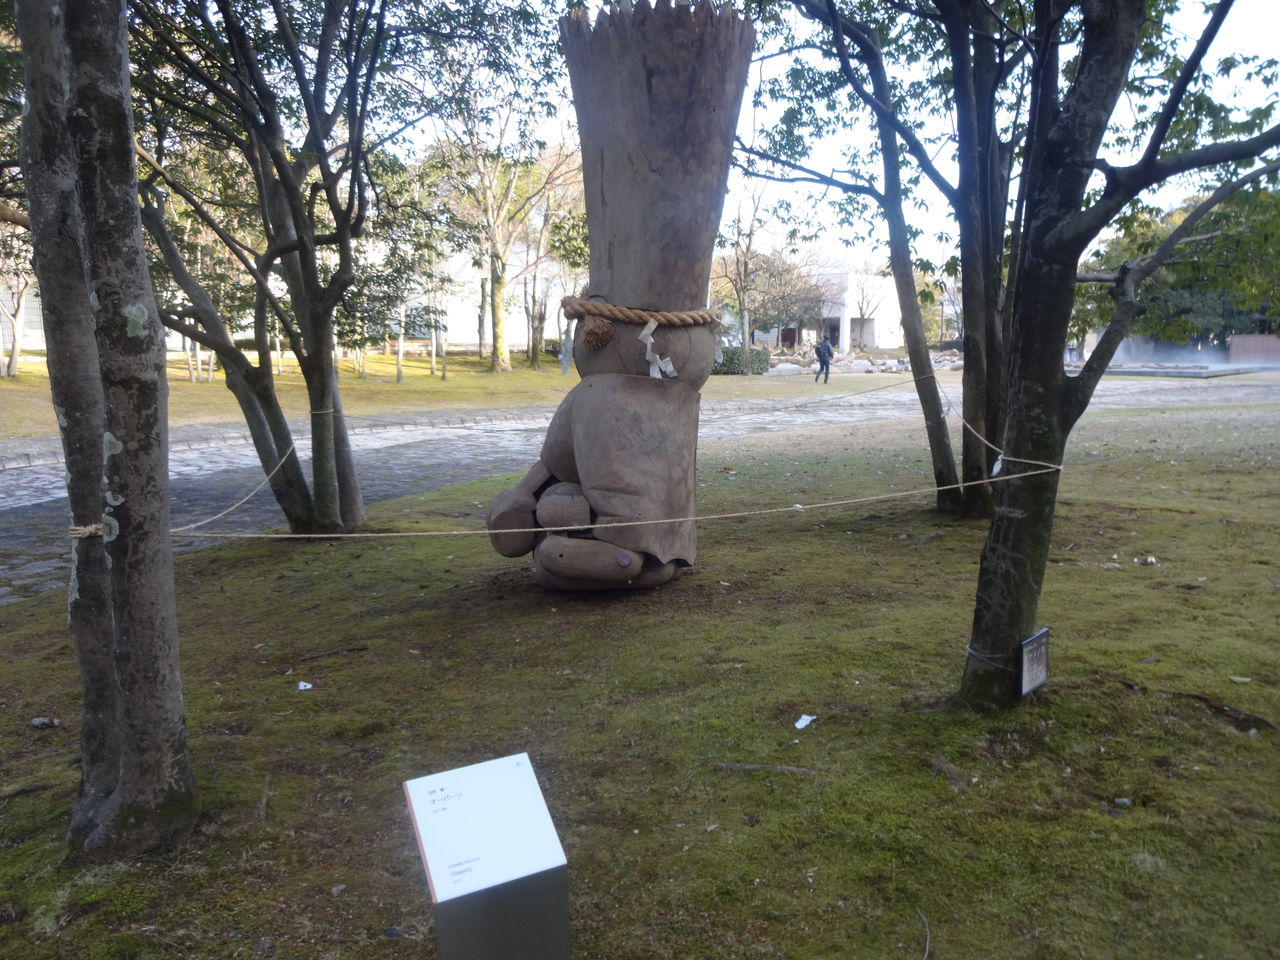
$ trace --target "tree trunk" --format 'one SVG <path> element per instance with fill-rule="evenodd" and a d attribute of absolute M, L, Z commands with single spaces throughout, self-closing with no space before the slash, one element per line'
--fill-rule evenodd
<path fill-rule="evenodd" d="M 52 388 L 62 430 L 72 514 L 78 525 L 102 524 L 74 540 L 70 622 L 84 689 L 82 728 L 82 786 L 68 833 L 73 852 L 86 859 L 109 859 L 166 847 L 188 835 L 200 809 L 188 755 L 178 660 L 176 609 L 169 538 L 167 391 L 164 339 L 150 285 L 138 213 L 123 5 L 90 5 L 68 10 L 62 2 L 23 2 L 18 5 L 19 32 L 25 56 L 28 107 L 23 124 L 23 165 L 30 204 L 37 273 L 44 293 Z"/>
<path fill-rule="evenodd" d="M 335 470 L 338 482 L 340 516 L 344 529 L 354 529 L 364 524 L 366 518 L 361 490 L 355 466 L 354 455 L 343 411 L 340 393 L 335 382 L 333 392 L 333 417 Z"/>
<path fill-rule="evenodd" d="M 507 373 L 512 369 L 506 338 L 505 324 L 506 302 L 506 259 L 497 249 L 490 252 L 490 303 L 492 323 L 491 331 L 492 337 L 491 362 L 490 372 Z"/>
<path fill-rule="evenodd" d="M 305 358 L 302 365 L 310 406 L 312 472 L 312 487 L 317 529 L 321 532 L 342 532 L 341 504 L 335 445 L 336 417 L 336 373 L 331 351 L 320 350 Z"/>
<path fill-rule="evenodd" d="M 1020 644 L 1035 632 L 1038 605 L 1048 557 L 1060 472 L 1016 460 L 1033 460 L 1048 464 L 1061 464 L 1067 436 L 1058 426 L 1056 387 L 1029 379 L 1020 370 L 1010 387 L 1010 411 L 1018 411 L 1009 419 L 1000 476 L 1019 475 L 996 485 L 994 513 L 981 558 L 969 652 L 959 696 L 961 701 L 979 710 L 1009 707 L 1020 700 Z"/>
<path fill-rule="evenodd" d="M 293 533 L 317 533 L 313 505 L 306 477 L 295 449 L 291 430 L 280 406 L 270 374 L 270 361 L 266 367 L 242 371 L 228 364 L 226 382 L 239 404 L 261 465 L 269 478 L 268 483 Z"/>
<path fill-rule="evenodd" d="M 958 479 L 945 414 L 931 362 L 915 280 L 910 249 L 910 238 L 902 205 L 903 195 L 898 159 L 898 136 L 886 120 L 880 119 L 877 123 L 885 187 L 880 202 L 889 235 L 890 265 L 902 319 L 902 326 L 910 360 L 915 388 L 922 408 L 936 489 L 935 504 L 939 511 L 959 514 L 963 500 L 962 490 L 957 487 Z M 890 102 L 890 89 L 881 64 L 872 73 L 874 93 L 885 102 Z"/>
<path fill-rule="evenodd" d="M 403 364 L 405 340 L 406 310 L 402 305 L 400 313 L 400 321 L 396 344 L 396 384 L 404 384 L 404 373 Z"/>
<path fill-rule="evenodd" d="M 991 38 L 999 24 L 989 9 L 957 3 L 939 4 L 945 23 L 954 78 L 958 169 L 958 187 L 953 202 L 960 243 L 964 360 L 962 415 L 968 427 L 962 435 L 962 471 L 964 478 L 964 513 L 969 516 L 991 516 L 994 500 L 987 481 L 996 453 L 984 440 L 998 443 L 1002 432 L 1004 373 L 1003 337 L 998 310 L 1007 182 L 999 170 L 999 144 L 993 112 L 1000 75 Z"/>
<path fill-rule="evenodd" d="M 12 378 L 17 376 L 21 354 L 23 334 L 26 318 L 26 297 L 33 284 L 32 277 L 21 277 L 16 289 L 13 311 L 10 315 L 12 326 L 12 340 L 6 366 L 6 376 Z"/>
<path fill-rule="evenodd" d="M 550 290 L 538 291 L 538 280 L 535 274 L 532 285 L 532 294 L 527 280 L 524 289 L 524 299 L 529 331 L 528 358 L 531 368 L 536 370 L 541 368 L 545 341 L 545 328 L 547 316 L 547 295 Z"/>
<path fill-rule="evenodd" d="M 478 315 L 478 355 L 482 360 L 485 355 L 485 329 L 489 319 L 488 278 L 481 277 L 480 282 L 480 299 Z"/>

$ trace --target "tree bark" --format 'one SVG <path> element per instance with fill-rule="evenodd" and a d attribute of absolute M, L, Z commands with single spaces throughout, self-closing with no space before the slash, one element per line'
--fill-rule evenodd
<path fill-rule="evenodd" d="M 489 299 L 491 319 L 491 335 L 492 339 L 490 372 L 511 373 L 511 363 L 506 338 L 506 271 L 507 267 L 505 258 L 498 250 L 490 250 L 490 292 Z"/>
<path fill-rule="evenodd" d="M 163 333 L 152 294 L 139 221 L 123 5 L 24 1 L 17 5 L 28 101 L 23 126 L 23 164 L 31 210 L 36 268 L 45 297 L 45 323 L 55 407 L 60 415 L 72 516 L 84 535 L 74 538 L 69 620 L 84 690 L 82 725 L 82 786 L 69 826 L 72 853 L 93 861 L 164 848 L 187 836 L 200 810 L 188 753 L 178 661 L 176 609 L 169 538 L 167 390 Z"/>
<path fill-rule="evenodd" d="M 540 293 L 538 289 L 538 278 L 535 271 L 532 284 L 526 279 L 524 283 L 524 305 L 529 328 L 528 358 L 531 368 L 536 370 L 541 368 L 545 337 L 545 328 L 547 312 L 546 291 Z"/>
<path fill-rule="evenodd" d="M 404 371 L 403 366 L 405 342 L 406 308 L 402 305 L 400 309 L 399 322 L 399 327 L 396 340 L 395 356 L 396 374 L 396 384 L 404 384 Z"/>
<path fill-rule="evenodd" d="M 1036 65 L 1035 91 L 1037 124 L 1029 132 L 1025 166 L 1027 211 L 1013 304 L 1001 476 L 1010 477 L 998 483 L 995 511 L 982 554 L 968 659 L 959 692 L 959 701 L 981 709 L 1007 708 L 1020 700 L 1020 645 L 1033 633 L 1047 561 L 1062 459 L 1071 423 L 1063 359 L 1074 296 L 1077 265 L 1085 244 L 1093 238 L 1061 229 L 1081 213 L 1094 158 L 1129 70 L 1145 8 L 1142 0 L 1086 4 L 1079 71 L 1064 101 L 1058 99 L 1059 68 L 1054 37 L 1059 25 L 1046 0 L 1038 0 L 1034 37 L 1041 52 Z"/>
<path fill-rule="evenodd" d="M 269 477 L 268 483 L 285 517 L 291 531 L 295 533 L 317 533 L 312 500 L 305 475 L 295 448 L 291 429 L 278 402 L 269 360 L 266 368 L 242 370 L 230 364 L 227 368 L 226 384 L 237 400 L 260 462 Z"/>
<path fill-rule="evenodd" d="M 344 529 L 354 529 L 364 524 L 366 517 L 354 456 L 346 423 L 340 393 L 335 384 L 333 394 L 334 416 L 333 420 L 335 465 L 338 483 L 340 519 Z"/>
<path fill-rule="evenodd" d="M 910 239 L 903 208 L 903 191 L 899 166 L 899 139 L 892 126 L 883 118 L 877 117 L 877 133 L 880 143 L 884 188 L 879 200 L 889 235 L 890 264 L 901 315 L 901 320 L 915 387 L 922 408 L 936 489 L 935 503 L 940 512 L 961 513 L 964 492 L 960 489 L 945 415 L 928 348 L 910 252 Z M 884 103 L 891 102 L 891 89 L 878 54 L 869 64 L 874 95 Z M 843 40 L 838 31 L 835 35 L 843 50 Z"/>
<path fill-rule="evenodd" d="M 573 91 L 584 145 L 583 173 L 590 244 L 589 295 L 606 295 L 611 303 L 638 309 L 692 310 L 705 308 L 712 257 L 724 199 L 724 179 L 732 148 L 732 127 L 723 125 L 726 112 L 736 118 L 742 97 L 737 70 L 738 44 L 751 29 L 750 24 L 712 29 L 712 18 L 735 16 L 728 4 L 717 13 L 710 2 L 676 8 L 699 23 L 699 29 L 685 30 L 677 17 L 666 17 L 637 5 L 635 11 L 605 8 L 591 31 L 586 15 L 560 21 L 570 75 L 588 76 L 582 58 L 596 55 L 639 78 L 635 84 L 576 84 Z M 671 65 L 681 58 L 724 63 L 724 70 L 680 71 Z M 654 233 L 633 229 L 636 221 L 659 225 Z M 707 198 L 711 205 L 689 208 L 688 197 Z M 591 203 L 609 189 L 609 203 Z M 703 109 L 687 110 L 688 103 L 708 105 Z M 595 154 L 587 144 L 599 144 Z"/>
<path fill-rule="evenodd" d="M 340 491 L 336 458 L 336 376 L 331 352 L 321 350 L 306 358 L 302 365 L 309 399 L 311 432 L 312 484 L 317 529 L 322 532 L 338 532 L 342 531 Z"/>
<path fill-rule="evenodd" d="M 485 355 L 485 327 L 489 321 L 488 278 L 482 277 L 480 281 L 480 298 L 478 314 L 478 357 L 483 359 Z"/>
<path fill-rule="evenodd" d="M 12 339 L 5 369 L 5 376 L 9 378 L 17 377 L 22 348 L 23 330 L 26 320 L 26 296 L 32 285 L 32 279 L 28 276 L 24 276 L 19 279 L 15 290 L 13 311 L 9 316 L 12 326 Z"/>

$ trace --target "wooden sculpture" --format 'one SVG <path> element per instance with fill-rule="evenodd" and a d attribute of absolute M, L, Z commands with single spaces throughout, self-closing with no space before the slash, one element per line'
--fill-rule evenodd
<path fill-rule="evenodd" d="M 518 485 L 496 497 L 486 518 L 493 546 L 506 557 L 533 552 L 535 578 L 544 586 L 568 590 L 654 586 L 671 580 L 695 560 L 694 492 L 699 393 L 713 366 L 718 314 L 705 309 L 712 256 L 722 208 L 734 133 L 754 40 L 754 28 L 728 5 L 659 3 L 607 7 L 592 26 L 584 10 L 575 11 L 560 22 L 581 137 L 590 251 L 590 281 L 584 298 L 565 298 L 565 315 L 577 321 L 572 347 L 581 381 L 562 402 L 549 427 L 539 460 Z"/>

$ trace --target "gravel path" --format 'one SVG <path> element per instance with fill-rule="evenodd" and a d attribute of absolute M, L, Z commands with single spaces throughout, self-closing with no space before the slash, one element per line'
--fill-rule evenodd
<path fill-rule="evenodd" d="M 436 412 L 350 419 L 365 501 L 374 502 L 522 469 L 536 460 L 553 406 L 451 413 Z M 66 584 L 68 521 L 60 447 L 56 437 L 0 440 L 0 605 Z M 224 424 L 175 427 L 171 441 L 172 520 L 175 527 L 203 520 L 228 508 L 261 482 L 263 473 L 242 428 Z M 832 424 L 917 417 L 920 413 L 913 389 L 896 387 L 871 393 L 790 398 L 702 402 L 700 438 L 704 440 Z M 1104 380 L 1090 409 L 1206 404 L 1237 404 L 1280 401 L 1280 380 L 1253 381 L 1228 378 L 1197 380 L 1152 378 L 1141 380 Z M 212 531 L 252 532 L 280 526 L 283 518 L 265 487 L 243 506 L 205 528 Z M 300 434 L 306 425 L 296 424 L 300 455 L 309 460 L 309 441 Z M 209 542 L 175 539 L 178 551 L 195 549 Z"/>

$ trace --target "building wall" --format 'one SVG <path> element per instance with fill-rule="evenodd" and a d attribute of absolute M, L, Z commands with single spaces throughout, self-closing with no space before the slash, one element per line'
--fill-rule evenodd
<path fill-rule="evenodd" d="M 897 349 L 903 346 L 900 311 L 892 279 L 860 268 L 850 272 L 843 305 L 839 351 L 844 352 L 872 349 Z"/>
<path fill-rule="evenodd" d="M 1236 334 L 1229 338 L 1229 362 L 1233 364 L 1280 364 L 1280 336 L 1272 334 Z"/>

